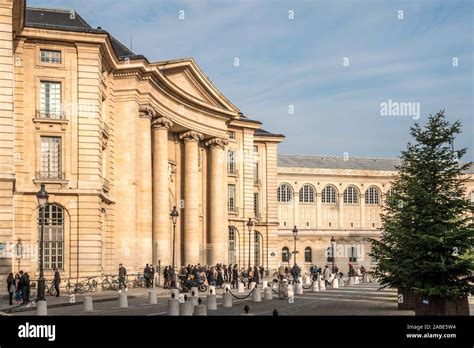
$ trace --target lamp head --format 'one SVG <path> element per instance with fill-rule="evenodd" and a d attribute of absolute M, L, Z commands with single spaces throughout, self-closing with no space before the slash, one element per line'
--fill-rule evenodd
<path fill-rule="evenodd" d="M 293 237 L 296 238 L 298 233 L 298 230 L 296 225 L 295 225 L 292 231 L 293 233 Z"/>
<path fill-rule="evenodd" d="M 45 206 L 48 202 L 48 200 L 49 196 L 45 189 L 45 184 L 41 184 L 40 191 L 38 191 L 36 195 L 37 197 L 38 203 L 40 207 Z"/>
<path fill-rule="evenodd" d="M 176 208 L 176 206 L 173 206 L 173 210 L 171 211 L 170 215 L 172 219 L 173 224 L 176 224 L 177 220 L 177 219 L 179 216 L 179 214 Z"/>

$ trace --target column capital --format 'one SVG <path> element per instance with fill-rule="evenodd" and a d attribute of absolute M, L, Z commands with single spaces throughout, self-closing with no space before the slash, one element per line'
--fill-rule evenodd
<path fill-rule="evenodd" d="M 219 138 L 214 138 L 207 140 L 205 143 L 206 146 L 211 147 L 219 147 L 223 149 L 224 149 L 227 144 L 228 146 L 228 141 L 227 139 Z"/>
<path fill-rule="evenodd" d="M 151 105 L 147 104 L 141 104 L 139 107 L 139 117 L 142 118 L 146 118 L 150 119 L 154 117 L 155 115 L 155 111 Z"/>
<path fill-rule="evenodd" d="M 203 139 L 203 135 L 200 133 L 196 131 L 189 130 L 179 134 L 178 137 L 181 140 L 185 142 L 191 141 L 195 141 L 197 142 L 202 140 Z"/>
<path fill-rule="evenodd" d="M 169 119 L 166 117 L 163 116 L 153 117 L 151 124 L 152 122 L 152 128 L 157 129 L 164 129 L 169 130 L 172 126 L 173 128 L 173 122 Z"/>

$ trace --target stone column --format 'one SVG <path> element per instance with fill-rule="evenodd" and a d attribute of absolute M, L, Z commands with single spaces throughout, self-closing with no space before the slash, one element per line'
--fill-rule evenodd
<path fill-rule="evenodd" d="M 292 224 L 297 226 L 298 227 L 302 227 L 298 225 L 301 223 L 300 222 L 300 218 L 299 201 L 299 192 L 295 190 L 295 192 L 293 192 L 293 197 L 292 201 L 294 206 L 294 224 Z M 293 226 L 289 226 L 292 228 L 293 228 Z"/>
<path fill-rule="evenodd" d="M 178 136 L 184 143 L 184 210 L 184 255 L 183 260 L 184 264 L 195 264 L 199 263 L 200 255 L 200 237 L 199 214 L 199 187 L 198 183 L 199 179 L 198 146 L 199 141 L 203 139 L 202 134 L 194 131 L 186 131 Z"/>
<path fill-rule="evenodd" d="M 316 225 L 317 229 L 321 229 L 322 227 L 322 220 L 321 222 L 322 216 L 322 196 L 321 192 L 317 192 L 316 194 L 317 208 L 317 220 Z"/>
<path fill-rule="evenodd" d="M 206 142 L 206 146 L 210 147 L 210 172 L 208 176 L 210 182 L 208 182 L 209 190 L 209 198 L 210 202 L 209 209 L 209 216 L 210 244 L 211 248 L 210 253 L 211 256 L 209 264 L 214 265 L 218 263 L 227 263 L 227 259 L 222 258 L 226 255 L 226 244 L 228 229 L 228 224 L 225 219 L 225 211 L 227 208 L 225 197 L 222 191 L 224 184 L 224 176 L 228 174 L 223 171 L 222 163 L 225 162 L 225 153 L 224 149 L 227 144 L 227 140 L 218 138 L 214 138 Z"/>
<path fill-rule="evenodd" d="M 344 213 L 343 195 L 344 194 L 340 193 L 338 195 L 338 221 L 339 229 L 343 229 L 344 219 Z"/>
<path fill-rule="evenodd" d="M 361 194 L 360 197 L 360 209 L 361 207 L 360 216 L 360 227 L 361 229 L 365 229 L 366 228 L 365 224 L 366 226 L 365 206 L 365 194 Z"/>
<path fill-rule="evenodd" d="M 168 165 L 168 131 L 174 125 L 167 117 L 157 117 L 152 120 L 153 148 L 153 196 L 152 201 L 153 215 L 152 232 L 153 254 L 153 264 L 157 265 L 159 259 L 162 265 L 171 264 L 170 250 L 169 229 L 170 225 L 169 218 L 169 188 Z"/>
<path fill-rule="evenodd" d="M 138 226 L 138 233 L 139 243 L 137 243 L 142 251 L 140 253 L 140 264 L 150 263 L 152 255 L 152 230 L 152 162 L 151 139 L 151 120 L 154 115 L 154 111 L 149 105 L 141 105 L 139 111 L 139 124 L 138 128 L 139 138 L 139 145 L 137 148 L 138 152 L 137 156 L 140 174 L 140 179 L 137 183 L 138 192 L 137 196 L 138 208 L 137 214 Z"/>

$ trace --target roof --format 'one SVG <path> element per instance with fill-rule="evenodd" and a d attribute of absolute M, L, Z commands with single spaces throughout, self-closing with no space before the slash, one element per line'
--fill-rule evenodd
<path fill-rule="evenodd" d="M 142 55 L 138 55 L 129 49 L 105 30 L 100 28 L 94 29 L 74 10 L 27 7 L 25 11 L 25 26 L 34 28 L 58 30 L 89 33 L 104 34 L 109 36 L 114 51 L 120 60 L 131 59 L 147 59 Z"/>
<path fill-rule="evenodd" d="M 395 166 L 401 163 L 399 159 L 389 158 L 381 158 L 341 157 L 322 156 L 312 155 L 286 155 L 278 155 L 278 167 L 289 167 L 312 168 L 337 169 L 373 170 L 384 171 L 396 171 Z M 471 166 L 465 173 L 474 173 L 474 166 Z"/>
<path fill-rule="evenodd" d="M 275 134 L 267 131 L 263 129 L 258 129 L 256 130 L 255 131 L 255 136 L 259 136 L 274 137 L 284 137 L 284 135 L 280 134 Z"/>

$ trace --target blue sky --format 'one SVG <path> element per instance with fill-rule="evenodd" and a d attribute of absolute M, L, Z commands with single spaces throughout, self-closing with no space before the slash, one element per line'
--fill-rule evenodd
<path fill-rule="evenodd" d="M 410 116 L 381 116 L 380 104 L 387 101 L 420 103 L 421 115 L 418 122 L 424 123 L 428 114 L 444 109 L 450 120 L 460 119 L 463 123 L 463 134 L 456 140 L 456 147 L 470 147 L 466 160 L 474 160 L 473 83 L 473 0 L 434 1 L 430 0 L 409 1 L 377 0 L 348 1 L 258 0 L 211 1 L 201 0 L 172 1 L 148 0 L 28 0 L 28 6 L 73 8 L 94 27 L 101 26 L 128 46 L 133 35 L 133 50 L 152 61 L 193 57 L 219 90 L 249 117 L 263 121 L 266 130 L 287 135 L 280 147 L 280 153 L 344 156 L 345 151 L 352 157 L 396 157 L 409 139 L 408 129 L 416 121 Z M 344 58 L 349 58 L 349 66 L 343 66 Z M 458 59 L 458 67 L 453 66 L 453 57 Z M 239 67 L 234 66 L 235 58 L 239 58 Z M 294 113 L 289 113 L 290 105 L 294 106 Z M 178 18 L 182 9 L 185 19 Z M 289 19 L 291 10 L 295 18 Z"/>

